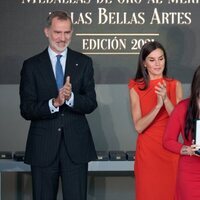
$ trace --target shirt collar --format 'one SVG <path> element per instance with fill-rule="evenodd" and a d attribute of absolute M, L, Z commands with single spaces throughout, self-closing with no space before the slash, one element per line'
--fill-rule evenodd
<path fill-rule="evenodd" d="M 58 54 L 55 52 L 49 47 L 48 48 L 48 52 L 51 58 L 55 58 Z M 68 49 L 67 47 L 62 53 L 59 54 L 62 55 L 63 58 L 66 58 Z"/>

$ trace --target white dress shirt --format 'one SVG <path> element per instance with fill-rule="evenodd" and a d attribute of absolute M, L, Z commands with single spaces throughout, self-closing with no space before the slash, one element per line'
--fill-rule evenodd
<path fill-rule="evenodd" d="M 54 75 L 56 79 L 56 72 L 55 72 L 57 57 L 56 58 L 57 54 L 58 53 L 56 53 L 49 47 L 48 46 L 48 51 L 50 58 L 53 69 Z M 63 72 L 64 75 L 65 73 L 65 67 L 67 56 L 67 48 L 59 55 L 63 55 L 62 56 L 60 60 L 62 66 Z M 49 102 L 49 106 L 51 113 L 59 112 L 59 107 L 54 107 L 53 104 L 53 99 L 50 99 Z M 68 106 L 73 107 L 74 103 L 74 96 L 73 92 L 71 92 L 71 96 L 70 99 L 65 101 L 65 102 Z"/>

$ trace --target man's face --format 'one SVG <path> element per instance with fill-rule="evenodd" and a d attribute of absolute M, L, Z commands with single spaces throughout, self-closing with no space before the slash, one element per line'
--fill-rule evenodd
<path fill-rule="evenodd" d="M 44 29 L 45 34 L 48 39 L 49 39 L 49 43 L 50 47 L 54 52 L 59 53 L 63 52 L 68 46 L 70 44 L 72 36 L 73 30 L 72 31 L 72 26 L 70 20 L 61 20 L 56 17 L 57 18 L 53 18 L 52 23 L 50 27 Z"/>

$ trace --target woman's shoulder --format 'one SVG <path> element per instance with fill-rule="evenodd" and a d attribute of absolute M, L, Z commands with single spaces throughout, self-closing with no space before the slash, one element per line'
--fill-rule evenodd
<path fill-rule="evenodd" d="M 189 101 L 189 97 L 188 99 L 184 99 L 182 100 L 177 104 L 176 105 L 173 110 L 171 114 L 171 116 L 179 116 L 181 119 L 184 118 L 185 115 L 188 107 Z"/>
<path fill-rule="evenodd" d="M 178 80 L 174 78 L 171 78 L 167 77 L 163 79 L 170 84 L 177 84 L 178 82 L 178 84 L 182 83 Z"/>
<path fill-rule="evenodd" d="M 128 85 L 129 90 L 130 89 L 134 88 L 137 83 L 134 79 L 130 79 Z"/>
<path fill-rule="evenodd" d="M 186 109 L 188 106 L 189 102 L 189 98 L 187 98 L 182 100 L 176 105 L 176 109 L 182 110 L 180 109 Z"/>
<path fill-rule="evenodd" d="M 143 80 L 140 80 L 130 79 L 128 84 L 128 88 L 130 89 L 134 88 L 138 87 L 136 88 L 144 86 L 144 84 Z"/>

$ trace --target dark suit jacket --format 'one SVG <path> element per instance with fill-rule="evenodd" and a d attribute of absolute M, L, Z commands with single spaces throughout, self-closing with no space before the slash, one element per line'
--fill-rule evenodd
<path fill-rule="evenodd" d="M 89 126 L 85 114 L 91 113 L 97 106 L 93 72 L 92 60 L 87 56 L 72 50 L 68 48 L 67 61 L 66 63 L 65 76 L 70 76 L 70 80 L 72 84 L 72 90 L 74 94 L 74 106 L 71 108 L 65 104 L 60 108 L 59 112 L 51 114 L 48 103 L 51 98 L 57 97 L 58 93 L 56 82 L 53 71 L 49 55 L 47 49 L 41 53 L 24 61 L 21 72 L 20 93 L 20 105 L 21 115 L 27 120 L 31 120 L 30 127 L 27 140 L 25 156 L 25 162 L 32 165 L 41 166 L 47 166 L 54 160 L 58 150 L 62 131 L 63 129 L 65 145 L 68 153 L 72 160 L 77 163 L 85 163 L 96 158 L 96 154 L 94 145 Z"/>

